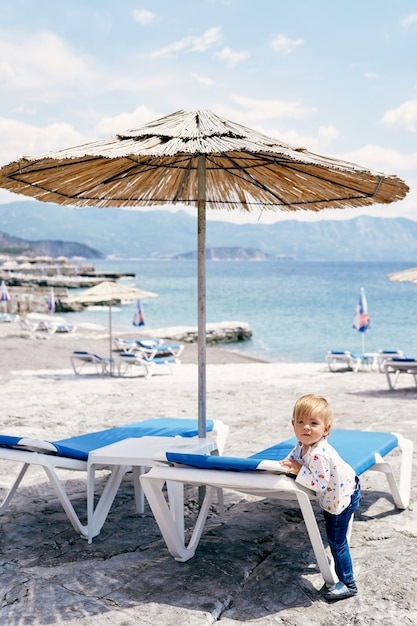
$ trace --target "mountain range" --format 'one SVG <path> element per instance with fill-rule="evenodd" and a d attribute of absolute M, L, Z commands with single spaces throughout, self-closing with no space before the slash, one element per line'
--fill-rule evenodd
<path fill-rule="evenodd" d="M 106 257 L 159 259 L 164 258 L 194 258 L 197 245 L 197 218 L 183 211 L 172 213 L 168 211 L 132 210 L 85 208 L 79 209 L 34 201 L 23 201 L 0 205 L 0 231 L 14 237 L 30 241 L 55 240 L 78 243 L 93 249 Z M 230 248 L 255 249 L 267 257 L 291 257 L 299 260 L 346 261 L 398 261 L 415 262 L 417 257 L 417 222 L 403 218 L 383 218 L 360 216 L 356 218 L 341 220 L 321 220 L 304 222 L 290 219 L 272 224 L 236 224 L 230 222 L 207 220 L 207 248 Z"/>
<path fill-rule="evenodd" d="M 30 241 L 9 235 L 0 231 L 0 254 L 16 256 L 24 255 L 31 256 L 48 256 L 55 258 L 61 256 L 65 256 L 69 258 L 77 257 L 92 258 L 103 258 L 104 254 L 90 247 L 80 243 L 57 240 L 42 240 Z"/>

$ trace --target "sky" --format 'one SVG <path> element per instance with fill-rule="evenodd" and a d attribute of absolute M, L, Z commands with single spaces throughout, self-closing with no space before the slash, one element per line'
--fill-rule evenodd
<path fill-rule="evenodd" d="M 394 174 L 406 181 L 411 190 L 405 199 L 391 205 L 376 205 L 367 209 L 325 210 L 313 219 L 346 219 L 364 214 L 379 217 L 403 217 L 417 221 L 417 3 L 413 0 L 313 0 L 150 0 L 146 2 L 127 0 L 0 0 L 0 166 L 25 155 L 34 155 L 74 146 L 138 127 L 150 121 L 179 110 L 209 109 L 217 114 L 295 146 L 303 146 L 316 153 L 353 162 L 386 174 Z M 309 212 L 262 212 L 263 223 L 286 219 L 312 219 Z M 248 222 L 259 220 L 259 215 L 243 216 L 239 211 L 210 211 L 209 218 Z M 23 196 L 0 190 L 0 203 L 26 200 Z"/>

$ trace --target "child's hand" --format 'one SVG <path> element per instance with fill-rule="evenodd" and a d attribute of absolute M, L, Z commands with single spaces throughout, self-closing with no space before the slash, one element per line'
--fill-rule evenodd
<path fill-rule="evenodd" d="M 297 475 L 299 472 L 302 466 L 300 463 L 294 460 L 290 459 L 286 459 L 282 461 L 279 462 L 284 466 L 289 468 L 289 472 L 290 472 Z"/>

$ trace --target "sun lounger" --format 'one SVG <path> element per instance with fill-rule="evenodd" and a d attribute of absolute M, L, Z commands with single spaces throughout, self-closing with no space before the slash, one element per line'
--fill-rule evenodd
<path fill-rule="evenodd" d="M 57 326 L 55 323 L 50 320 L 46 319 L 39 319 L 35 318 L 31 319 L 25 318 L 20 318 L 20 325 L 23 330 L 30 332 L 46 332 L 49 334 L 53 334 L 56 332 Z"/>
<path fill-rule="evenodd" d="M 160 339 L 155 337 L 140 339 L 123 339 L 117 336 L 114 340 L 117 349 L 123 353 L 138 353 L 147 358 L 150 359 L 168 356 L 172 356 L 178 358 L 181 354 L 184 348 L 184 344 L 174 343 L 167 343 Z"/>
<path fill-rule="evenodd" d="M 78 375 L 90 372 L 97 374 L 109 374 L 111 362 L 110 358 L 101 356 L 85 351 L 74 351 L 70 358 L 74 373 Z"/>
<path fill-rule="evenodd" d="M 328 351 L 326 355 L 326 361 L 331 372 L 338 371 L 342 369 L 350 369 L 356 372 L 358 371 L 362 361 L 362 356 L 348 351 Z"/>
<path fill-rule="evenodd" d="M 414 386 L 417 386 L 417 358 L 395 357 L 394 358 L 386 359 L 384 365 L 384 372 L 385 372 L 388 384 L 390 390 L 394 390 L 397 386 L 398 380 L 400 374 L 408 374 L 412 376 L 414 381 Z"/>
<path fill-rule="evenodd" d="M 114 341 L 117 351 L 118 349 L 120 352 L 133 353 L 138 346 L 137 339 L 127 339 L 119 337 L 115 337 Z M 155 337 L 152 337 L 141 340 L 145 342 L 147 347 L 153 347 L 158 346 L 163 344 L 163 340 L 159 338 Z"/>
<path fill-rule="evenodd" d="M 12 323 L 16 322 L 19 318 L 19 315 L 16 314 L 0 313 L 0 323 Z"/>
<path fill-rule="evenodd" d="M 177 358 L 171 356 L 148 358 L 136 353 L 122 353 L 118 355 L 118 364 L 117 362 L 119 376 L 133 375 L 134 370 L 138 368 L 143 372 L 145 377 L 148 378 L 152 376 L 155 371 L 159 371 L 161 368 L 165 368 L 169 374 L 173 374 L 176 366 L 180 365 L 181 361 Z"/>
<path fill-rule="evenodd" d="M 137 347 L 136 350 L 141 354 L 147 358 L 152 359 L 162 357 L 169 355 L 178 358 L 181 354 L 184 348 L 184 344 L 174 343 L 161 343 L 156 345 L 148 340 L 136 340 Z"/>
<path fill-rule="evenodd" d="M 52 323 L 55 327 L 55 332 L 60 333 L 75 333 L 77 329 L 77 326 L 73 324 L 67 323 Z"/>
<path fill-rule="evenodd" d="M 190 455 L 183 455 L 167 452 L 163 460 L 170 465 L 153 467 L 148 474 L 141 476 L 141 481 L 146 497 L 170 552 L 177 561 L 186 561 L 193 557 L 201 537 L 209 510 L 214 489 L 222 488 L 268 498 L 298 501 L 307 529 L 319 568 L 326 583 L 331 584 L 337 581 L 334 571 L 325 551 L 311 503 L 315 498 L 315 493 L 298 485 L 294 478 L 282 472 L 282 466 L 277 462 L 286 456 L 296 442 L 294 437 L 245 459 L 233 457 Z M 412 459 L 412 441 L 394 433 L 334 429 L 328 438 L 344 459 L 352 465 L 358 475 L 368 470 L 375 470 L 385 473 L 396 506 L 402 510 L 408 506 L 410 494 Z M 179 532 L 162 491 L 165 481 L 206 486 L 206 493 L 189 544 L 185 544 L 184 535 Z M 401 452 L 401 466 L 397 483 L 391 464 L 382 458 L 392 451 Z"/>
<path fill-rule="evenodd" d="M 78 533 L 87 538 L 97 535 L 103 526 L 106 516 L 103 517 L 103 507 L 98 505 L 100 513 L 99 519 L 93 517 L 83 524 L 74 509 L 63 483 L 55 470 L 60 469 L 84 471 L 87 475 L 89 453 L 123 440 L 148 436 L 156 437 L 183 437 L 189 439 L 198 436 L 198 421 L 192 419 L 158 418 L 143 421 L 51 442 L 0 434 L 0 460 L 23 464 L 21 469 L 0 506 L 0 515 L 4 514 L 30 466 L 35 465 L 43 468 L 73 527 Z M 125 464 L 113 467 L 106 484 L 110 483 L 110 489 L 104 489 L 106 501 L 106 515 L 109 510 L 123 476 L 130 468 Z M 207 432 L 216 438 L 218 449 L 223 450 L 228 428 L 220 421 L 207 421 Z M 136 473 L 137 483 L 135 490 L 136 497 L 140 498 L 140 484 Z M 6 472 L 10 471 L 7 465 Z"/>
<path fill-rule="evenodd" d="M 381 373 L 385 372 L 385 364 L 387 360 L 394 358 L 405 358 L 405 354 L 400 350 L 379 350 L 377 354 L 377 358 L 378 368 Z"/>
<path fill-rule="evenodd" d="M 39 321 L 35 320 L 30 320 L 26 318 L 21 318 L 19 321 L 21 329 L 25 331 L 31 332 L 35 332 L 39 327 Z"/>

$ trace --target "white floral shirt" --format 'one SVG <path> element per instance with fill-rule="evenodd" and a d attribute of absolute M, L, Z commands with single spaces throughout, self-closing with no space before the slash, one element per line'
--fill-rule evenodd
<path fill-rule="evenodd" d="M 355 473 L 352 467 L 345 462 L 328 442 L 325 436 L 315 444 L 310 447 L 306 454 L 302 457 L 302 445 L 300 441 L 288 455 L 287 458 L 298 462 L 303 465 L 296 478 L 296 482 L 316 492 L 320 507 L 331 514 L 338 515 L 350 504 L 352 495 L 356 488 Z"/>

